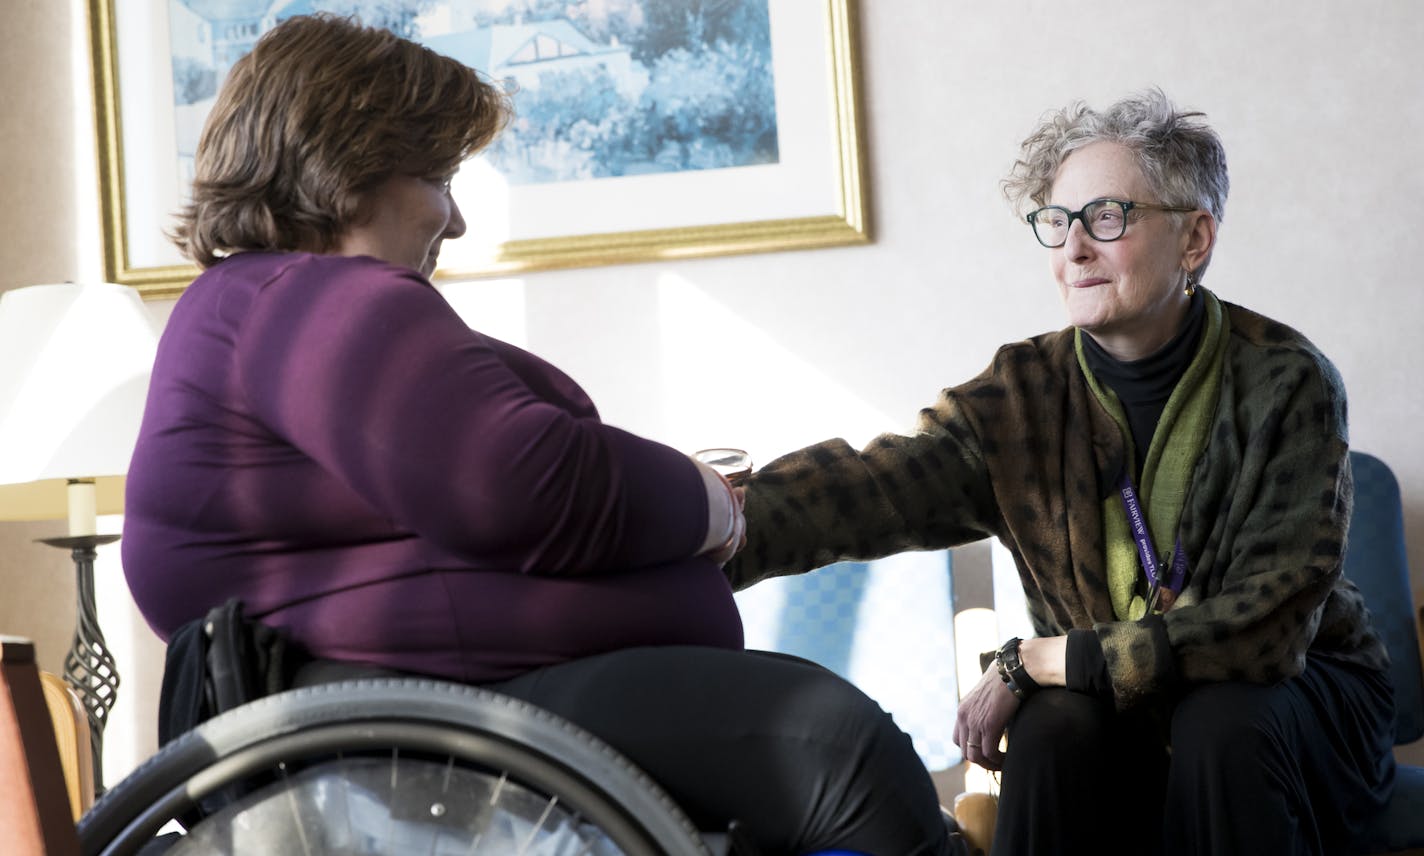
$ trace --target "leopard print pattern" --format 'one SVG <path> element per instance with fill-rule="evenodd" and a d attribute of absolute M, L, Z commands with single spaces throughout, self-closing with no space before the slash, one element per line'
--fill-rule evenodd
<path fill-rule="evenodd" d="M 778 458 L 748 480 L 748 547 L 726 568 L 735 587 L 848 559 L 864 560 L 908 550 L 939 549 L 997 536 L 1013 556 L 1027 595 L 1031 620 L 1038 635 L 1060 635 L 1075 627 L 1097 631 L 1120 706 L 1129 707 L 1169 691 L 1179 681 L 1243 680 L 1269 684 L 1300 672 L 1308 649 L 1376 669 L 1388 665 L 1383 645 L 1369 625 L 1361 595 L 1339 572 L 1351 500 L 1344 387 L 1333 366 L 1299 332 L 1243 308 L 1225 303 L 1231 328 L 1219 406 L 1185 501 L 1180 536 L 1190 561 L 1188 583 L 1171 610 L 1159 618 L 1119 622 L 1110 607 L 1103 554 L 1103 503 L 1124 465 L 1126 451 L 1120 429 L 1092 394 L 1077 363 L 1071 328 L 1002 347 L 981 376 L 941 393 L 910 435 L 882 435 L 858 452 L 841 440 L 830 440 Z"/>

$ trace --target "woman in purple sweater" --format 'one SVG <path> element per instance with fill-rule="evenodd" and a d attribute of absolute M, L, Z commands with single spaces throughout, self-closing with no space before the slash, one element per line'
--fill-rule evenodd
<path fill-rule="evenodd" d="M 840 847 L 889 856 L 948 852 L 949 843 L 930 780 L 904 735 L 875 703 L 830 672 L 791 657 L 744 651 L 740 620 L 722 566 L 742 541 L 741 503 L 719 475 L 678 451 L 603 424 L 587 394 L 555 366 L 468 328 L 429 283 L 441 242 L 465 232 L 448 184 L 459 164 L 489 142 L 507 118 L 507 99 L 468 68 L 390 33 L 334 18 L 304 16 L 280 24 L 233 66 L 199 143 L 192 197 L 174 234 L 179 246 L 204 269 L 175 306 L 159 348 L 142 429 L 129 473 L 122 560 L 138 607 L 162 637 L 231 597 L 241 598 L 249 615 L 285 630 L 316 657 L 488 686 L 566 716 L 621 750 L 659 782 L 700 824 L 740 822 L 766 854 Z"/>

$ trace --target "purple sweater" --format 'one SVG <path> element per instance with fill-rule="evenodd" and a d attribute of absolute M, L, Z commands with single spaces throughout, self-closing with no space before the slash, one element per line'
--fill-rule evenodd
<path fill-rule="evenodd" d="M 467 682 L 499 680 L 537 667 L 628 646 L 686 644 L 741 648 L 742 628 L 726 577 L 713 562 L 693 555 L 706 537 L 708 502 L 698 470 L 683 453 L 602 423 L 591 400 L 568 376 L 530 353 L 472 331 L 420 274 L 368 258 L 249 253 L 228 258 L 192 282 L 174 308 L 158 350 L 145 415 L 127 481 L 122 563 L 137 605 L 161 638 L 230 597 L 242 597 L 249 615 L 288 630 L 317 657 L 362 661 Z"/>

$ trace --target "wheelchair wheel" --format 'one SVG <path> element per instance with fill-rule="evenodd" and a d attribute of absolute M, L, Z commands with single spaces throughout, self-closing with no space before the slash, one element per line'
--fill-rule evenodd
<path fill-rule="evenodd" d="M 206 815 L 165 853 L 358 854 L 600 854 L 707 856 L 700 833 L 662 790 L 616 751 L 573 724 L 524 702 L 477 688 L 419 679 L 367 679 L 302 688 L 263 699 L 213 719 L 169 744 L 104 795 L 79 822 L 82 851 L 87 856 L 132 854 L 149 845 L 169 822 L 207 806 Z M 236 795 L 214 811 L 212 802 L 217 795 Z"/>

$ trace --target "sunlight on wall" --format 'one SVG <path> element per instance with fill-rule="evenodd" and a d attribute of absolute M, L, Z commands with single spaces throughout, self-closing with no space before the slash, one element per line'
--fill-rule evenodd
<path fill-rule="evenodd" d="M 835 378 L 834 372 L 812 364 L 777 341 L 753 320 L 744 318 L 678 274 L 666 271 L 658 278 L 659 328 L 661 339 L 665 442 L 689 450 L 712 446 L 734 446 L 749 450 L 756 464 L 764 464 L 777 455 L 825 439 L 831 430 L 858 446 L 895 424 L 889 416 L 868 404 Z"/>
<path fill-rule="evenodd" d="M 519 347 L 527 347 L 528 329 L 524 281 L 518 278 L 469 282 L 436 283 L 437 289 L 453 307 L 465 323 L 481 333 Z"/>

